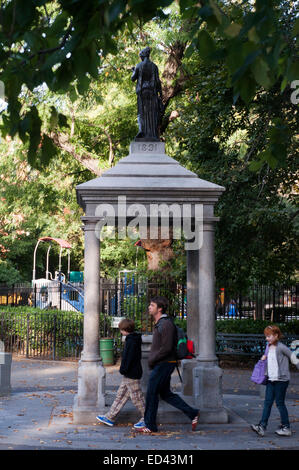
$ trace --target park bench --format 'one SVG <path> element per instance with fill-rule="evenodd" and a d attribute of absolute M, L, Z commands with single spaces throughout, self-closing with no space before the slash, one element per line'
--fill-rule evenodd
<path fill-rule="evenodd" d="M 240 355 L 261 356 L 264 352 L 266 345 L 265 336 L 262 334 L 240 334 L 234 333 L 234 334 L 218 332 L 216 335 L 216 355 Z M 283 336 L 281 342 L 285 344 L 289 347 L 293 340 L 299 340 L 299 336 L 297 335 L 288 334 Z"/>

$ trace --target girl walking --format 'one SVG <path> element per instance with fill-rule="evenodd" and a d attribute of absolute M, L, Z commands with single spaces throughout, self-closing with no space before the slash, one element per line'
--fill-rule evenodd
<path fill-rule="evenodd" d="M 261 360 L 267 360 L 267 370 L 266 374 L 268 379 L 267 381 L 264 405 L 262 416 L 258 425 L 251 425 L 252 430 L 256 432 L 259 436 L 264 436 L 274 401 L 275 401 L 280 414 L 281 422 L 281 426 L 274 432 L 281 436 L 291 436 L 292 433 L 290 427 L 288 412 L 285 403 L 285 398 L 290 379 L 289 364 L 289 360 L 292 360 L 292 353 L 289 348 L 279 341 L 282 335 L 282 334 L 278 326 L 272 325 L 265 328 L 264 333 L 269 346 L 268 356 L 262 356 Z M 295 365 L 299 368 L 299 364 Z"/>

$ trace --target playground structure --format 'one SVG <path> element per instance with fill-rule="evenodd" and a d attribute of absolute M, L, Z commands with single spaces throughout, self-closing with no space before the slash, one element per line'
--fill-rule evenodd
<path fill-rule="evenodd" d="M 34 250 L 32 283 L 33 291 L 31 300 L 31 304 L 42 309 L 56 309 L 70 311 L 76 311 L 84 313 L 84 295 L 83 272 L 70 271 L 70 255 L 71 245 L 63 239 L 50 237 L 43 237 L 38 240 Z M 135 271 L 125 270 L 119 271 L 117 290 L 109 298 L 104 300 L 105 305 L 104 309 L 108 315 L 117 318 L 122 316 L 123 305 L 126 298 L 136 295 L 135 276 Z M 38 246 L 42 243 L 50 242 L 47 252 L 46 259 L 46 272 L 44 278 L 36 279 L 36 258 Z M 49 256 L 52 242 L 57 243 L 60 248 L 58 269 L 53 276 L 49 269 Z M 62 265 L 61 261 L 63 248 L 67 250 L 68 260 L 68 270 L 66 276 L 62 271 Z"/>
<path fill-rule="evenodd" d="M 56 308 L 62 310 L 67 310 L 78 311 L 84 314 L 84 289 L 79 281 L 83 281 L 82 273 L 70 271 L 70 255 L 71 245 L 63 239 L 50 237 L 43 237 L 38 240 L 34 250 L 33 263 L 32 287 L 34 288 L 32 303 L 36 307 L 44 309 Z M 40 243 L 51 242 L 47 251 L 46 266 L 46 271 L 45 278 L 36 279 L 36 259 L 37 249 Z M 58 269 L 53 277 L 49 269 L 49 255 L 52 241 L 56 243 L 60 246 L 59 257 L 59 264 Z M 63 248 L 67 250 L 68 258 L 68 268 L 67 277 L 62 271 L 62 266 L 61 261 Z M 73 278 L 75 282 L 72 282 Z"/>

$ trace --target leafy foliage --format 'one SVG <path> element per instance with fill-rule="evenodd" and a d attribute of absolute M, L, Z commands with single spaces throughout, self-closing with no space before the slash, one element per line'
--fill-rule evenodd
<path fill-rule="evenodd" d="M 297 45 L 298 22 L 295 18 L 295 3 L 282 1 L 256 2 L 256 10 L 249 2 L 180 1 L 181 16 L 175 3 L 161 2 L 164 9 L 150 22 L 159 2 L 103 2 L 77 1 L 33 2 L 25 13 L 25 2 L 3 1 L 1 12 L 5 27 L 1 32 L 0 79 L 4 81 L 9 106 L 2 114 L 2 132 L 0 168 L 1 188 L 0 214 L 1 230 L 2 280 L 17 279 L 7 266 L 15 268 L 23 280 L 31 280 L 32 256 L 37 237 L 50 235 L 68 239 L 73 245 L 71 270 L 83 270 L 83 237 L 75 190 L 76 185 L 94 177 L 94 167 L 101 173 L 126 155 L 129 143 L 136 133 L 136 97 L 130 78 L 131 68 L 136 62 L 139 50 L 147 44 L 153 47 L 152 57 L 162 71 L 179 42 L 184 52 L 176 78 L 180 85 L 178 93 L 171 96 L 167 110 L 168 123 L 164 136 L 168 153 L 202 178 L 223 185 L 227 189 L 216 207 L 220 219 L 216 235 L 216 255 L 217 283 L 232 292 L 245 291 L 254 278 L 260 282 L 288 281 L 295 274 L 298 249 L 298 228 L 296 204 L 298 125 L 297 107 L 290 101 L 290 84 Z M 101 245 L 101 274 L 114 277 L 121 268 L 136 269 L 136 248 L 131 240 L 105 240 Z M 178 242 L 174 246 L 175 258 L 161 271 L 171 273 L 173 279 L 180 279 L 185 273 L 185 261 L 182 247 Z M 46 247 L 40 247 L 38 258 L 38 275 L 44 275 Z M 145 252 L 138 251 L 138 269 L 146 271 Z M 57 266 L 58 253 L 51 250 L 50 266 Z M 164 89 L 172 87 L 165 76 L 162 81 Z M 85 164 L 87 160 L 93 162 L 93 168 Z M 18 12 L 13 20 L 14 5 Z"/>

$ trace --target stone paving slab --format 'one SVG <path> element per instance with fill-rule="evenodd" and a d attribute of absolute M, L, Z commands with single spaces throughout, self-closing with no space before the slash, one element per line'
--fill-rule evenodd
<path fill-rule="evenodd" d="M 197 452 L 199 450 L 277 450 L 286 449 L 299 450 L 299 394 L 298 373 L 293 374 L 287 404 L 293 432 L 292 437 L 284 438 L 274 434 L 279 422 L 279 414 L 274 404 L 268 428 L 265 438 L 261 438 L 251 431 L 250 424 L 258 422 L 262 411 L 263 400 L 259 395 L 259 387 L 249 389 L 252 394 L 244 394 L 251 384 L 247 385 L 251 371 L 224 370 L 223 380 L 224 404 L 230 415 L 230 424 L 200 424 L 196 432 L 192 432 L 189 423 L 165 424 L 160 425 L 158 433 L 148 436 L 132 431 L 132 423 L 122 422 L 111 428 L 96 422 L 92 425 L 74 425 L 72 421 L 72 410 L 74 397 L 77 390 L 77 363 L 21 360 L 13 360 L 12 373 L 12 392 L 10 396 L 0 398 L 0 450 L 95 450 L 124 452 L 129 450 L 136 451 L 157 451 L 161 450 Z M 117 365 L 106 369 L 107 387 L 111 402 L 121 378 Z M 173 376 L 173 387 L 178 391 L 180 387 L 178 376 Z"/>

